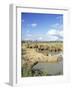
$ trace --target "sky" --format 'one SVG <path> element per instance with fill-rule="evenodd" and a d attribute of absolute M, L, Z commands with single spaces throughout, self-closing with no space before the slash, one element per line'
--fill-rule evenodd
<path fill-rule="evenodd" d="M 50 14 L 36 13 L 21 13 L 21 30 L 22 40 L 30 40 L 37 41 L 35 40 L 40 41 L 62 41 L 63 39 L 63 14 Z"/>

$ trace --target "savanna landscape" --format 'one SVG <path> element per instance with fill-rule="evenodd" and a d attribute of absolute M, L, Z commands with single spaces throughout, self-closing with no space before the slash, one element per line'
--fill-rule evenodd
<path fill-rule="evenodd" d="M 61 14 L 40 13 L 21 13 L 21 76 L 24 77 L 28 77 L 45 76 L 54 76 L 63 75 L 63 15 Z"/>
<path fill-rule="evenodd" d="M 49 70 L 49 73 L 47 68 L 45 68 L 46 63 L 48 67 L 48 64 L 53 64 L 51 65 L 55 64 L 55 65 L 61 62 L 63 62 L 63 55 L 62 57 L 63 49 L 63 42 L 57 41 L 46 42 L 42 42 L 32 41 L 34 42 L 30 41 L 22 41 L 22 45 L 21 48 L 22 46 L 21 50 L 22 54 L 21 55 L 22 63 L 21 61 L 22 66 L 21 64 L 22 68 L 21 66 L 22 70 L 21 68 L 22 72 L 22 77 L 33 76 L 45 76 L 54 75 L 58 75 L 63 74 L 63 70 L 62 72 L 61 68 L 59 68 L 60 70 L 56 72 L 52 71 L 54 72 L 54 74 Z M 36 64 L 37 65 L 40 64 L 40 66 L 37 66 L 36 68 Z M 42 63 L 44 65 L 41 66 Z M 56 68 L 58 68 L 57 65 Z M 52 67 L 48 68 L 50 69 Z M 55 68 L 54 66 L 53 68 Z M 43 70 L 44 69 L 46 70 Z"/>

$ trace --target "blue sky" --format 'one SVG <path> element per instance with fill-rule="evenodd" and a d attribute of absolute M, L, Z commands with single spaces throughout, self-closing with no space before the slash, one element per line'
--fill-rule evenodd
<path fill-rule="evenodd" d="M 62 42 L 63 38 L 63 15 L 61 14 L 46 14 L 32 13 L 21 13 L 21 26 L 22 40 L 31 40 L 46 41 L 55 41 L 58 40 L 56 41 L 61 40 Z"/>

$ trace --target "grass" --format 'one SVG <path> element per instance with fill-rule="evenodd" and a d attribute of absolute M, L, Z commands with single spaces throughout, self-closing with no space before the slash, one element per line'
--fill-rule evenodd
<path fill-rule="evenodd" d="M 31 70 L 33 69 L 31 68 L 39 62 L 57 62 L 57 58 L 59 57 L 55 56 L 49 56 L 50 53 L 54 52 L 55 53 L 60 51 L 63 52 L 63 42 L 22 42 L 21 47 L 21 55 L 22 59 L 21 57 L 22 61 L 23 61 L 25 62 L 21 64 L 21 68 L 22 66 L 21 71 L 21 76 L 23 77 L 38 76 L 47 76 L 50 75 L 46 72 L 36 71 Z"/>
<path fill-rule="evenodd" d="M 23 67 L 21 68 L 22 72 L 21 70 L 21 76 L 24 77 L 28 77 L 41 76 L 48 76 L 48 73 L 47 72 L 43 72 L 39 70 L 35 71 L 33 71 L 31 67 L 31 69 L 28 69 Z"/>

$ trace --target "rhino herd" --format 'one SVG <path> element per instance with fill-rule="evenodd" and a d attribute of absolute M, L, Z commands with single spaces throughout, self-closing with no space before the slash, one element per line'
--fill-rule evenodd
<path fill-rule="evenodd" d="M 45 52 L 43 53 L 48 52 L 46 53 L 51 52 L 63 52 L 63 48 L 62 45 L 56 44 L 58 45 L 53 44 L 52 46 L 50 43 L 46 44 L 41 43 L 41 44 L 36 43 L 38 44 L 33 43 L 31 44 L 25 43 L 27 44 L 23 44 L 22 47 L 25 46 L 25 48 L 34 49 L 38 52 Z M 22 50 L 23 52 L 23 47 Z M 48 55 L 48 54 L 47 53 L 47 55 Z"/>
<path fill-rule="evenodd" d="M 22 69 L 22 76 L 29 76 L 33 73 L 31 71 L 34 66 L 39 63 L 51 63 L 58 62 L 62 60 L 63 60 L 62 56 L 58 55 L 57 56 L 55 55 L 51 55 L 51 56 L 49 55 L 53 52 L 54 53 L 58 53 L 63 52 L 63 47 L 62 43 L 22 43 L 21 46 L 22 44 L 21 49 L 21 55 L 22 59 L 21 57 L 22 61 L 21 59 L 22 64 L 21 62 Z M 23 74 L 24 71 L 26 73 Z"/>

